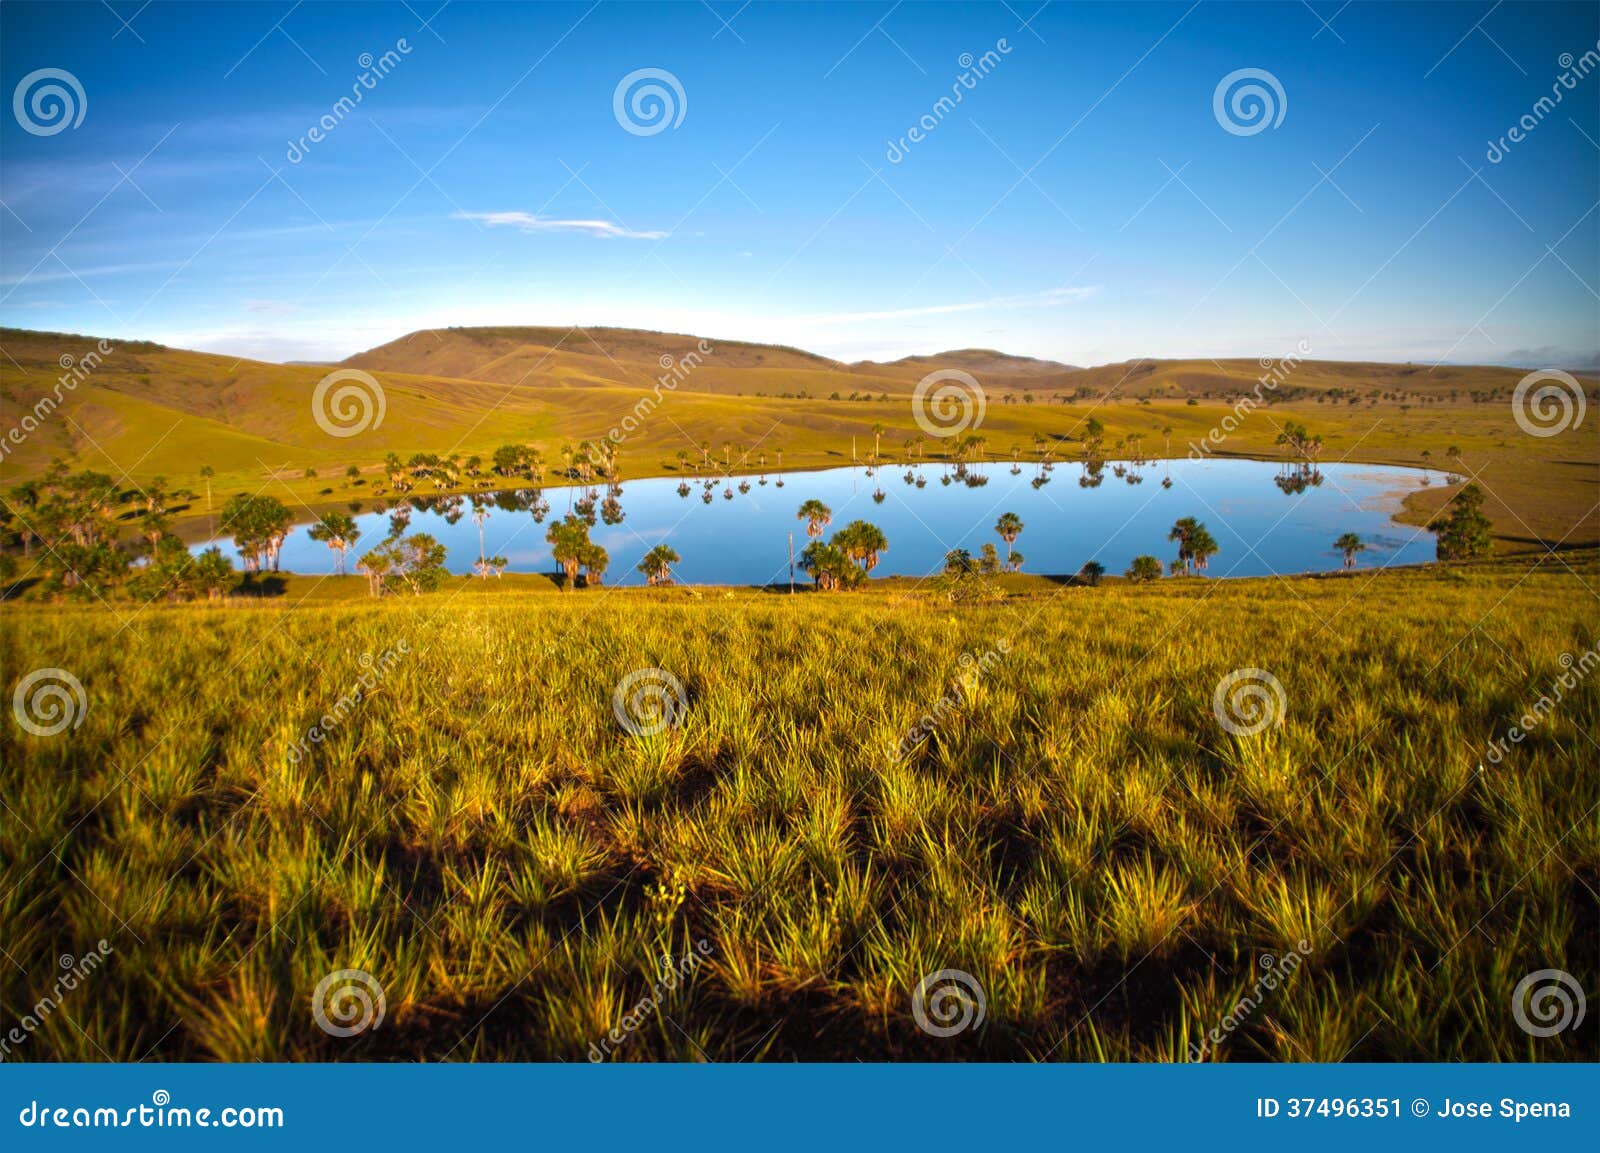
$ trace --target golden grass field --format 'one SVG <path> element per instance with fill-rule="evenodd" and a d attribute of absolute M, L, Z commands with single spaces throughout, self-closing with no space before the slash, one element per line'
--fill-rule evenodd
<path fill-rule="evenodd" d="M 84 687 L 80 724 L 52 737 L 0 727 L 0 920 L 11 965 L 0 982 L 0 1020 L 25 1016 L 59 957 L 107 940 L 110 959 L 6 1059 L 489 1059 L 1594 1060 L 1593 1026 L 1539 1040 L 1514 1024 L 1511 990 L 1530 971 L 1559 967 L 1591 985 L 1600 960 L 1600 784 L 1593 770 L 1600 716 L 1594 602 L 1600 569 L 1592 550 L 1555 558 L 1306 578 L 1070 587 L 1020 578 L 1001 602 L 959 607 L 908 583 L 838 596 L 681 589 L 562 593 L 479 581 L 391 601 L 283 598 L 225 608 L 15 606 L 0 637 L 6 679 L 40 665 L 74 671 Z M 318 1029 L 310 1009 L 318 982 L 345 968 L 366 972 L 387 998 L 384 1023 L 348 1039 Z M 959 968 L 984 990 L 985 1022 L 944 1038 L 918 1028 L 913 1001 L 922 976 Z M 1213 690 L 1233 669 L 1264 669 L 1282 684 L 1280 723 L 1239 735 L 1221 726 Z M 682 686 L 669 726 L 636 734 L 618 723 L 613 690 L 634 669 L 664 669 Z M 1561 699 L 1497 759 L 1488 750 L 1552 691 Z M 683 975 L 662 989 L 664 955 Z"/>

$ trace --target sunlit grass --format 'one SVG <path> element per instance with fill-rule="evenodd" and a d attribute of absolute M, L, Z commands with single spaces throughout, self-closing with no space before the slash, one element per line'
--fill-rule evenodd
<path fill-rule="evenodd" d="M 1600 686 L 1584 679 L 1498 764 L 1484 753 L 1596 638 L 1593 555 L 1556 562 L 1315 580 L 1181 581 L 1146 589 L 1015 586 L 1032 594 L 957 610 L 921 595 L 691 597 L 686 590 L 565 596 L 528 592 L 239 609 L 151 608 L 139 642 L 102 609 L 8 606 L 0 639 L 6 688 L 40 666 L 71 670 L 89 698 L 82 726 L 51 738 L 0 725 L 0 1025 L 26 1017 L 68 955 L 109 940 L 114 954 L 6 1059 L 580 1059 L 645 996 L 669 959 L 707 942 L 707 957 L 610 1055 L 618 1059 L 972 1057 L 1184 1060 L 1257 979 L 1262 959 L 1306 947 L 1305 962 L 1204 1059 L 1552 1059 L 1596 1056 L 1592 1029 L 1538 1041 L 1513 1023 L 1510 991 L 1527 971 L 1560 967 L 1594 989 L 1600 842 L 1593 734 L 1600 733 Z M 383 1026 L 348 1040 L 328 1036 L 312 1022 L 311 991 L 333 969 L 370 971 L 388 998 Z M 948 967 L 973 974 L 988 998 L 982 1028 L 935 1039 L 913 1024 L 910 994 L 925 973 Z M 1272 670 L 1289 702 L 1283 724 L 1251 737 L 1230 736 L 1211 713 L 1218 678 L 1244 667 Z M 634 738 L 616 722 L 611 691 L 627 672 L 652 666 L 674 673 L 687 701 L 675 729 Z M 362 674 L 361 658 L 404 640 L 411 651 L 296 763 L 287 752 Z M 899 736 L 945 692 L 955 703 L 927 739 L 896 760 Z M 1006 639 L 1010 651 L 968 690 L 958 685 L 959 660 Z"/>

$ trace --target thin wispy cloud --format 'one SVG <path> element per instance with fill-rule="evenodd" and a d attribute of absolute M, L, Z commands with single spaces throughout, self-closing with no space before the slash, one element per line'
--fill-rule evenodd
<path fill-rule="evenodd" d="M 461 212 L 454 214 L 456 218 L 474 221 L 493 227 L 502 226 L 513 227 L 525 233 L 565 232 L 581 234 L 610 239 L 631 239 L 654 240 L 663 238 L 668 234 L 662 231 L 636 231 L 609 221 L 597 220 L 547 218 L 520 211 L 502 211 L 481 213 Z"/>
<path fill-rule="evenodd" d="M 1058 304 L 1079 302 L 1095 295 L 1099 290 L 1098 286 L 1056 288 L 1035 293 L 973 301 L 891 310 L 797 316 L 790 319 L 818 324 L 845 324 L 894 320 L 995 310 L 1047 307 Z"/>

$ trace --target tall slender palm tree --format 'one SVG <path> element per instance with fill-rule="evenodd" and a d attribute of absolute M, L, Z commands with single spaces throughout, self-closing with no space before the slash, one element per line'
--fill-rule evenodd
<path fill-rule="evenodd" d="M 798 508 L 797 519 L 807 521 L 807 535 L 814 539 L 819 538 L 831 522 L 832 513 L 830 508 L 818 499 L 813 498 L 806 501 Z"/>
<path fill-rule="evenodd" d="M 1358 535 L 1352 532 L 1347 532 L 1338 537 L 1333 546 L 1343 553 L 1344 563 L 1345 568 L 1355 568 L 1357 554 L 1367 548 Z"/>
<path fill-rule="evenodd" d="M 671 583 L 671 566 L 680 562 L 681 558 L 677 552 L 668 545 L 658 544 L 649 551 L 636 569 L 646 577 L 647 585 L 653 586 Z"/>
<path fill-rule="evenodd" d="M 353 518 L 343 513 L 331 512 L 323 515 L 319 522 L 310 529 L 308 535 L 310 539 L 324 542 L 337 555 L 337 574 L 345 575 L 345 556 L 359 538 L 361 534 Z"/>
<path fill-rule="evenodd" d="M 1007 511 L 1000 516 L 995 526 L 995 530 L 1008 546 L 1008 559 L 1012 553 L 1012 545 L 1024 528 L 1024 523 L 1016 513 Z"/>

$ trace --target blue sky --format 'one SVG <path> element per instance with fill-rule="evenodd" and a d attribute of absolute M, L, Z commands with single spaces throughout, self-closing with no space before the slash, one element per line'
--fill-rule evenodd
<path fill-rule="evenodd" d="M 132 338 L 273 360 L 341 357 L 421 327 L 480 324 L 622 325 L 787 343 L 850 360 L 980 346 L 1088 365 L 1139 356 L 1276 356 L 1302 345 L 1320 358 L 1592 366 L 1600 341 L 1600 68 L 1579 76 L 1600 35 L 1594 4 L 1046 4 L 621 4 L 148 4 L 117 2 L 1 6 L 0 324 Z M 646 67 L 671 73 L 682 92 L 681 118 L 651 134 L 627 131 L 613 109 L 619 81 Z M 1213 105 L 1219 81 L 1242 68 L 1268 72 L 1282 91 L 1281 119 L 1249 135 L 1226 130 Z M 24 130 L 16 90 L 42 68 L 64 69 L 83 90 L 82 120 L 47 135 Z M 1526 115 L 1535 123 L 1492 162 L 1486 154 Z M 1535 112 L 1566 70 L 1572 83 L 1558 106 Z M 360 104 L 334 111 L 357 88 Z"/>

